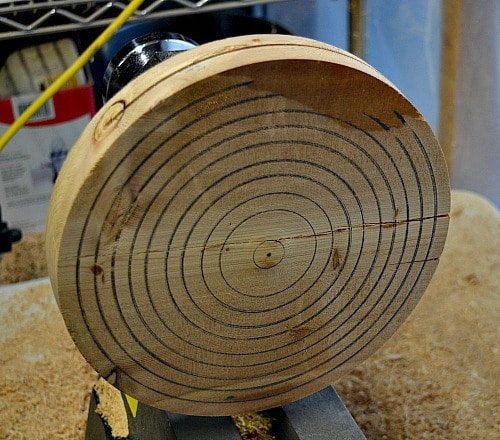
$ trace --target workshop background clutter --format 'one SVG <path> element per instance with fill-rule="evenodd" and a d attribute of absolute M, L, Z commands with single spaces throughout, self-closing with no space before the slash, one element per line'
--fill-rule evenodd
<path fill-rule="evenodd" d="M 0 204 L 3 216 L 12 225 L 20 229 L 25 233 L 44 231 L 48 204 L 57 175 L 68 152 L 81 132 L 90 121 L 96 110 L 92 80 L 88 71 L 81 69 L 71 81 L 48 101 L 41 108 L 7 145 L 0 155 Z M 70 65 L 78 56 L 76 45 L 70 38 L 26 47 L 10 53 L 0 71 L 0 135 L 4 132 L 48 85 Z"/>

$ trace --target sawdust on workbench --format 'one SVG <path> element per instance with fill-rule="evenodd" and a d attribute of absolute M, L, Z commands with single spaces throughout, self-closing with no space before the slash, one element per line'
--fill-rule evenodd
<path fill-rule="evenodd" d="M 422 299 L 409 318 L 389 341 L 374 355 L 333 385 L 369 439 L 497 439 L 500 432 L 500 396 L 498 392 L 500 383 L 499 343 L 500 291 L 500 213 L 491 204 L 475 195 L 464 192 L 453 192 L 449 234 L 438 269 Z"/>
<path fill-rule="evenodd" d="M 43 232 L 34 232 L 25 235 L 19 242 L 12 244 L 12 251 L 4 254 L 0 260 L 0 284 L 10 284 L 43 277 L 47 275 L 47 267 L 45 253 L 45 236 Z"/>
<path fill-rule="evenodd" d="M 500 431 L 499 394 L 498 330 L 500 297 L 500 213 L 478 195 L 453 191 L 450 231 L 438 270 L 422 300 L 409 318 L 398 331 L 377 353 L 333 385 L 337 390 L 368 439 L 452 439 L 460 440 L 497 438 Z M 0 349 L 0 439 L 83 439 L 91 390 L 98 376 L 83 359 L 72 342 L 56 307 L 49 287 L 45 285 L 25 291 L 9 308 L 7 322 L 2 318 L 2 330 L 16 322 L 17 331 L 3 335 Z M 269 431 L 260 431 L 261 427 L 269 422 L 255 413 L 235 418 L 246 439 L 271 439 Z M 33 304 L 40 308 L 23 321 L 23 317 Z"/>
<path fill-rule="evenodd" d="M 67 331 L 62 318 L 55 304 L 50 287 L 46 284 L 29 288 L 15 295 L 15 300 L 9 301 L 6 309 L 2 310 L 0 357 L 0 439 L 18 440 L 83 439 L 85 434 L 86 416 L 89 406 L 90 390 L 89 385 L 95 381 L 96 375 L 92 368 L 86 363 L 74 345 Z"/>

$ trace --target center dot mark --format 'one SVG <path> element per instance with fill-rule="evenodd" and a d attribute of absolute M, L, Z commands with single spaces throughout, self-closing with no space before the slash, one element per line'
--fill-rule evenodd
<path fill-rule="evenodd" d="M 285 253 L 285 249 L 283 245 L 280 241 L 276 240 L 269 240 L 261 243 L 257 246 L 254 252 L 253 257 L 254 264 L 258 267 L 263 269 L 267 269 L 271 268 L 275 266 L 281 262 L 283 258 Z"/>

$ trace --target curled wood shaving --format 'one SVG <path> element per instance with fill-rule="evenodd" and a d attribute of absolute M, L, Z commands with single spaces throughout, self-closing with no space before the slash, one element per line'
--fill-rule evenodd
<path fill-rule="evenodd" d="M 233 416 L 232 418 L 241 435 L 244 440 L 252 440 L 256 439 L 265 440 L 275 440 L 275 438 L 272 434 L 272 420 L 263 414 L 257 413 L 248 413 L 243 415 Z"/>

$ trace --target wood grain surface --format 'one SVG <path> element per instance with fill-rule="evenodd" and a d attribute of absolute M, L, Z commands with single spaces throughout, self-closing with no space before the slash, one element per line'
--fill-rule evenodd
<path fill-rule="evenodd" d="M 389 338 L 414 308 L 435 270 L 447 235 L 450 187 L 444 158 L 432 130 L 413 105 L 368 64 L 331 46 L 298 37 L 261 35 L 234 38 L 204 45 L 173 57 L 130 83 L 97 114 L 72 149 L 55 185 L 47 227 L 48 266 L 53 288 L 67 326 L 80 351 L 97 371 L 120 389 L 144 403 L 175 412 L 198 415 L 227 415 L 279 406 L 318 391 L 363 361 Z"/>

